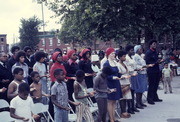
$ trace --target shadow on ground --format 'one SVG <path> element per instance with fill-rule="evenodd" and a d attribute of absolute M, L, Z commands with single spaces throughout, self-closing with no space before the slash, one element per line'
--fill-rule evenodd
<path fill-rule="evenodd" d="M 167 119 L 167 122 L 180 122 L 180 118 L 173 118 L 171 119 Z"/>

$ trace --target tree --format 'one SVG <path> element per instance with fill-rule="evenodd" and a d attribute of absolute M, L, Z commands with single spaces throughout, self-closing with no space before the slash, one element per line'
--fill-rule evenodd
<path fill-rule="evenodd" d="M 20 38 L 20 43 L 19 43 L 21 47 L 22 48 L 26 46 L 30 46 L 32 49 L 39 43 L 38 32 L 41 22 L 36 16 L 34 16 L 28 19 L 26 19 L 22 18 L 21 21 L 21 27 L 19 28 Z"/>
<path fill-rule="evenodd" d="M 54 11 L 57 17 L 61 17 L 60 22 L 62 23 L 62 27 L 60 30 L 60 37 L 63 41 L 82 40 L 91 40 L 99 38 L 105 41 L 112 39 L 118 40 L 122 39 L 134 43 L 140 43 L 140 38 L 145 37 L 146 42 L 153 38 L 163 40 L 163 37 L 168 35 L 172 37 L 172 41 L 177 42 L 177 36 L 180 31 L 180 0 L 174 0 L 171 1 L 167 0 L 110 0 L 60 0 L 62 1 L 45 2 L 53 12 Z"/>

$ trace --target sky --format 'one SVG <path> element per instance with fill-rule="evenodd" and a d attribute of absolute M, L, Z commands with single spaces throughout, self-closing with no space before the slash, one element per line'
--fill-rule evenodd
<path fill-rule="evenodd" d="M 21 18 L 27 19 L 35 15 L 36 16 L 41 20 L 42 20 L 42 13 L 41 4 L 39 4 L 33 0 L 4 0 L 2 3 L 2 0 L 1 0 L 0 7 L 0 34 L 7 34 L 7 42 L 8 44 L 12 44 L 16 41 L 19 41 L 19 28 L 21 23 L 20 22 Z M 46 25 L 45 30 L 48 31 L 55 29 L 56 30 L 59 25 L 56 24 L 57 20 L 58 19 L 52 18 L 51 18 L 54 14 L 52 11 L 48 10 L 48 9 L 44 4 L 44 16 Z M 41 29 L 40 31 L 42 31 L 42 26 Z"/>

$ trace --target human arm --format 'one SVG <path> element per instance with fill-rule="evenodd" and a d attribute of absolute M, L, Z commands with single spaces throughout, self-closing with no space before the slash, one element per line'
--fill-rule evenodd
<path fill-rule="evenodd" d="M 75 83 L 74 84 L 74 93 L 75 99 L 81 99 L 86 98 L 91 96 L 88 94 L 84 96 L 79 96 L 78 93 L 80 88 L 79 84 Z"/>
<path fill-rule="evenodd" d="M 8 85 L 7 97 L 10 99 L 11 99 L 17 96 L 18 94 L 19 93 L 14 93 L 14 92 L 17 88 L 17 87 L 14 83 L 10 83 L 9 87 Z"/>
<path fill-rule="evenodd" d="M 81 104 L 80 102 L 74 102 L 70 100 L 69 99 L 69 103 L 75 106 L 77 106 Z"/>
<path fill-rule="evenodd" d="M 15 114 L 15 109 L 14 108 L 10 108 L 10 116 L 13 118 L 25 121 L 29 121 L 29 119 L 27 118 L 21 117 Z"/>
<path fill-rule="evenodd" d="M 102 90 L 103 89 L 99 89 L 100 81 L 101 80 L 97 77 L 95 77 L 94 80 L 94 88 L 93 89 L 98 92 L 104 93 L 108 93 L 108 89 Z M 105 81 L 104 80 L 104 82 L 105 82 Z"/>
<path fill-rule="evenodd" d="M 69 107 L 64 107 L 59 104 L 56 99 L 56 95 L 51 95 L 51 100 L 54 105 L 61 109 L 67 110 L 71 110 L 70 109 Z"/>

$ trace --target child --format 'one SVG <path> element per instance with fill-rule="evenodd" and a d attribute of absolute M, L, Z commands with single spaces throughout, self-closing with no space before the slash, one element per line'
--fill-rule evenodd
<path fill-rule="evenodd" d="M 16 119 L 15 122 L 24 122 L 24 121 L 28 122 L 32 122 L 32 116 L 36 119 L 40 116 L 36 115 L 33 115 L 31 109 L 33 106 L 33 102 L 31 97 L 29 97 L 30 89 L 28 84 L 26 83 L 22 83 L 19 85 L 18 92 L 18 96 L 14 97 L 10 103 L 10 113 L 11 117 L 15 118 Z"/>
<path fill-rule="evenodd" d="M 17 68 L 19 67 L 15 68 L 13 72 L 14 78 L 14 80 L 10 83 L 8 87 L 8 91 L 7 95 L 9 99 L 11 99 L 17 96 L 18 94 L 18 88 L 21 83 L 26 82 L 22 79 L 24 79 L 23 74 L 23 69 L 21 68 Z"/>
<path fill-rule="evenodd" d="M 75 103 L 69 100 L 68 97 L 68 93 L 66 83 L 64 81 L 65 78 L 64 73 L 62 69 L 56 69 L 54 72 L 54 76 L 56 79 L 56 81 L 53 85 L 51 89 L 51 98 L 52 102 L 54 105 L 54 121 L 57 122 L 68 122 L 68 112 L 70 109 L 68 106 L 68 102 L 70 102 L 70 103 L 75 105 L 79 105 L 81 103 Z"/>
<path fill-rule="evenodd" d="M 33 100 L 34 103 L 37 103 L 42 102 L 42 96 L 44 96 L 49 97 L 50 95 L 43 93 L 42 92 L 42 84 L 38 81 L 40 81 L 40 76 L 38 72 L 34 71 L 33 72 L 32 71 L 30 75 L 33 81 L 33 82 L 30 86 L 30 90 Z"/>
<path fill-rule="evenodd" d="M 48 93 L 47 80 L 47 76 L 48 78 L 47 73 L 46 67 L 44 63 L 46 55 L 44 52 L 40 51 L 39 51 L 35 53 L 35 58 L 36 62 L 33 67 L 33 71 L 37 71 L 39 73 L 40 77 L 40 82 L 42 85 L 42 91 L 47 94 Z M 45 99 L 42 99 L 43 104 L 47 104 L 49 102 Z"/>
<path fill-rule="evenodd" d="M 85 74 L 84 71 L 80 70 L 79 69 L 76 73 L 77 82 L 76 80 L 74 83 L 74 94 L 75 100 L 81 103 L 81 105 L 79 105 L 76 109 L 78 110 L 76 111 L 77 117 L 77 122 L 82 122 L 82 120 L 83 116 L 86 121 L 87 122 L 94 122 L 92 114 L 90 111 L 90 110 L 88 106 L 88 99 L 86 98 L 91 97 L 95 96 L 94 95 L 94 92 L 88 93 L 87 92 L 87 88 L 84 78 L 85 78 Z"/>
<path fill-rule="evenodd" d="M 172 77 L 173 74 L 171 69 L 169 68 L 168 67 L 168 63 L 165 63 L 164 65 L 164 69 L 162 71 L 162 76 L 164 83 L 164 93 L 167 94 L 167 87 L 169 87 L 170 94 L 171 92 L 172 94 L 172 89 L 171 85 Z"/>
<path fill-rule="evenodd" d="M 115 92 L 115 89 L 109 89 L 107 86 L 107 78 L 108 76 L 111 72 L 111 68 L 107 67 L 103 67 L 102 72 L 103 73 L 101 73 L 95 77 L 94 82 L 94 89 L 96 92 L 95 97 L 97 102 L 98 108 L 98 113 L 99 111 L 98 118 L 98 122 L 106 122 L 107 106 L 107 94 L 110 93 Z"/>

